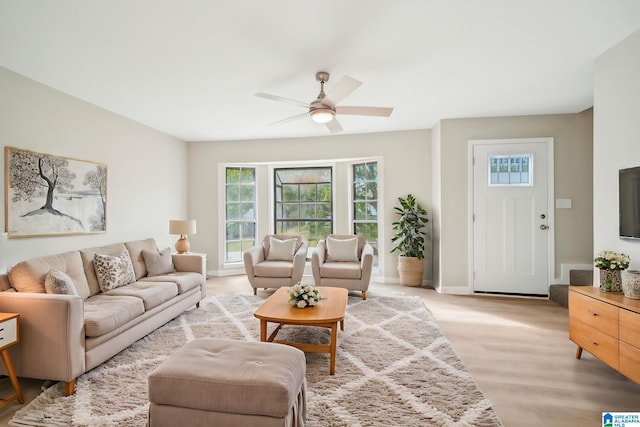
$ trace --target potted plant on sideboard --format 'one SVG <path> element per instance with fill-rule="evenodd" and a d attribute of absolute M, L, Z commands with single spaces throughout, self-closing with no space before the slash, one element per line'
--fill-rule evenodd
<path fill-rule="evenodd" d="M 424 269 L 423 257 L 424 259 L 424 228 L 428 222 L 427 211 L 419 205 L 412 194 L 408 194 L 406 198 L 398 197 L 399 206 L 394 207 L 395 212 L 399 215 L 399 219 L 391 224 L 395 234 L 390 241 L 395 245 L 391 248 L 391 253 L 398 251 L 400 254 L 398 258 L 398 270 L 401 284 L 407 286 L 421 286 Z"/>

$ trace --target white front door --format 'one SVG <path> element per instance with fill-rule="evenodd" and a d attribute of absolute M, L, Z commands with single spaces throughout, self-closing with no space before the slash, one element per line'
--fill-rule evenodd
<path fill-rule="evenodd" d="M 530 140 L 521 141 L 472 141 L 473 167 L 473 273 L 473 291 L 480 292 L 539 295 L 548 295 L 549 275 L 549 244 L 551 219 L 549 215 L 549 158 L 554 146 L 550 139 Z"/>

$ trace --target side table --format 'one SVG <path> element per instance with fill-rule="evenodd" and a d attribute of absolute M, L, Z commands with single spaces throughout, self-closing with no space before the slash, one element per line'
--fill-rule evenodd
<path fill-rule="evenodd" d="M 19 342 L 19 313 L 0 313 L 0 354 L 6 370 L 16 394 L 8 399 L 0 399 L 0 407 L 3 407 L 16 400 L 23 405 L 24 398 L 7 349 Z"/>

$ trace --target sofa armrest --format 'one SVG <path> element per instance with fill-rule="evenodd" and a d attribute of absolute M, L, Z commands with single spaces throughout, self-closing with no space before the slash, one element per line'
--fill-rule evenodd
<path fill-rule="evenodd" d="M 320 240 L 312 253 L 312 257 L 311 262 L 314 281 L 317 286 L 320 286 L 320 282 L 321 278 L 320 273 L 320 266 L 325 263 L 326 245 L 325 240 Z"/>
<path fill-rule="evenodd" d="M 363 248 L 362 252 L 361 261 L 361 268 L 362 272 L 361 276 L 363 283 L 369 283 L 371 277 L 372 271 L 373 259 L 374 251 L 372 245 L 368 243 L 366 243 Z"/>
<path fill-rule="evenodd" d="M 254 279 L 255 275 L 254 270 L 254 266 L 260 262 L 264 261 L 264 251 L 261 245 L 251 247 L 243 252 L 243 260 L 245 268 L 245 272 L 249 281 L 252 286 L 254 285 Z"/>
<path fill-rule="evenodd" d="M 304 273 L 304 270 L 306 262 L 308 243 L 303 242 L 297 251 L 294 256 L 293 262 L 292 277 L 292 284 L 296 284 L 300 282 Z"/>
<path fill-rule="evenodd" d="M 183 254 L 172 254 L 172 260 L 177 272 L 194 272 L 202 275 L 202 285 L 205 286 L 207 274 L 206 271 L 206 262 L 207 258 L 205 254 L 188 253 Z"/>
<path fill-rule="evenodd" d="M 9 349 L 14 367 L 18 376 L 69 382 L 73 380 L 85 372 L 85 340 L 83 299 L 79 296 L 14 292 L 0 292 L 0 312 L 20 313 L 19 324 L 19 343 Z"/>

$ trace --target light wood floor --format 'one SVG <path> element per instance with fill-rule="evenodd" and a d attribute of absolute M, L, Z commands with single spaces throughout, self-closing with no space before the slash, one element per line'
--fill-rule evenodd
<path fill-rule="evenodd" d="M 367 295 L 416 295 L 422 298 L 487 397 L 493 402 L 498 415 L 506 427 L 601 426 L 602 411 L 640 412 L 640 386 L 630 381 L 585 352 L 581 360 L 575 359 L 575 345 L 568 340 L 568 310 L 544 299 L 479 296 L 459 296 L 439 294 L 431 289 L 372 283 Z M 208 295 L 253 293 L 245 276 L 209 277 L 207 285 Z M 39 394 L 42 382 L 20 378 L 27 403 Z M 0 410 L 0 425 L 6 425 L 20 405 L 15 402 Z M 0 397 L 8 395 L 12 391 L 6 378 L 0 382 Z M 271 293 L 260 290 L 257 294 L 266 296 Z"/>

